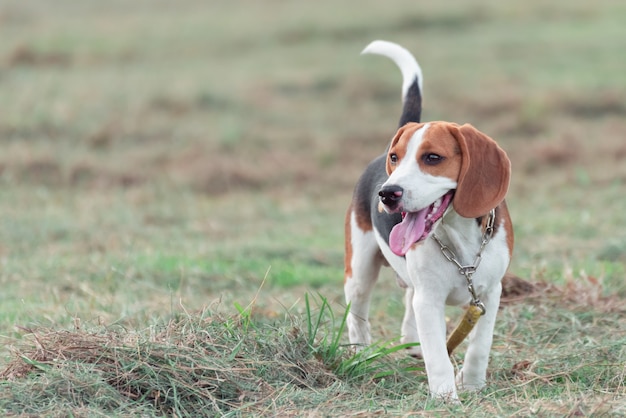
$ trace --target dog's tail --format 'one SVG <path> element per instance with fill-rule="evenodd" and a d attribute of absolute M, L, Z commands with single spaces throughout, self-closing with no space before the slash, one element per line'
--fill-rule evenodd
<path fill-rule="evenodd" d="M 385 56 L 391 59 L 400 69 L 403 77 L 402 94 L 403 109 L 399 124 L 400 127 L 409 122 L 420 122 L 422 106 L 423 79 L 421 67 L 413 56 L 408 50 L 401 46 L 391 42 L 380 40 L 376 40 L 369 44 L 360 54 L 375 54 Z"/>

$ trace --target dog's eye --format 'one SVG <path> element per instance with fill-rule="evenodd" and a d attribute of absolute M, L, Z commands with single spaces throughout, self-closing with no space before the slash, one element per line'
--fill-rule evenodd
<path fill-rule="evenodd" d="M 427 153 L 422 156 L 422 160 L 425 164 L 430 165 L 436 165 L 442 162 L 445 158 L 437 154 L 431 153 Z"/>
<path fill-rule="evenodd" d="M 397 163 L 398 159 L 397 154 L 393 153 L 389 155 L 389 160 L 392 165 L 395 165 Z"/>

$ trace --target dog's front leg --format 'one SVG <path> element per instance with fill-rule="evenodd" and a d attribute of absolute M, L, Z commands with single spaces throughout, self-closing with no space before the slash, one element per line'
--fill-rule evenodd
<path fill-rule="evenodd" d="M 446 342 L 445 299 L 438 298 L 416 289 L 413 301 L 413 308 L 415 312 L 418 332 L 427 374 L 430 392 L 433 397 L 445 400 L 457 400 L 454 372 L 454 368 L 447 353 Z"/>
<path fill-rule="evenodd" d="M 460 389 L 464 390 L 477 391 L 483 388 L 486 384 L 486 374 L 493 337 L 493 333 L 500 300 L 501 290 L 501 285 L 499 282 L 489 293 L 484 296 L 482 300 L 486 308 L 486 314 L 480 318 L 475 328 L 469 336 L 469 344 L 462 369 L 455 378 Z"/>

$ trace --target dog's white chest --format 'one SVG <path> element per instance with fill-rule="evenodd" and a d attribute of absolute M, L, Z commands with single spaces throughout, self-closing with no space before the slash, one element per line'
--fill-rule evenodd
<path fill-rule="evenodd" d="M 468 284 L 467 276 L 463 274 L 461 266 L 476 268 L 471 277 L 472 283 L 475 291 L 478 296 L 489 291 L 499 283 L 509 263 L 509 255 L 506 243 L 506 233 L 504 228 L 499 228 L 497 232 L 481 251 L 481 238 L 478 229 L 474 226 L 474 234 L 457 234 L 458 225 L 454 225 L 457 229 L 438 228 L 437 234 L 441 235 L 440 240 L 447 249 L 442 250 L 440 243 L 431 237 L 407 253 L 405 259 L 405 273 L 408 277 L 403 279 L 418 292 L 424 292 L 445 300 L 447 304 L 456 305 L 467 304 L 471 299 Z"/>

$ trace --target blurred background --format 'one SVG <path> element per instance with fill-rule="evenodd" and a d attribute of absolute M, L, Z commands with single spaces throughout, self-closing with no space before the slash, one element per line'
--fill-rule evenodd
<path fill-rule="evenodd" d="M 40 0 L 25 2 L 0 1 L 0 304 L 0 333 L 11 334 L 14 324 L 70 324 L 77 316 L 87 321 L 138 326 L 178 311 L 247 304 L 260 289 L 257 308 L 266 315 L 298 308 L 303 293 L 315 289 L 343 309 L 343 219 L 356 179 L 367 163 L 384 151 L 400 117 L 400 73 L 389 60 L 358 54 L 373 39 L 391 40 L 407 47 L 421 63 L 425 79 L 423 120 L 469 122 L 498 141 L 513 161 L 513 176 L 508 201 L 514 219 L 517 245 L 511 271 L 527 280 L 563 283 L 572 280 L 602 283 L 605 292 L 626 295 L 626 99 L 626 3 L 617 0 L 544 2 L 452 1 L 283 1 L 85 2 Z M 399 322 L 402 296 L 389 271 L 383 273 L 373 315 Z"/>

